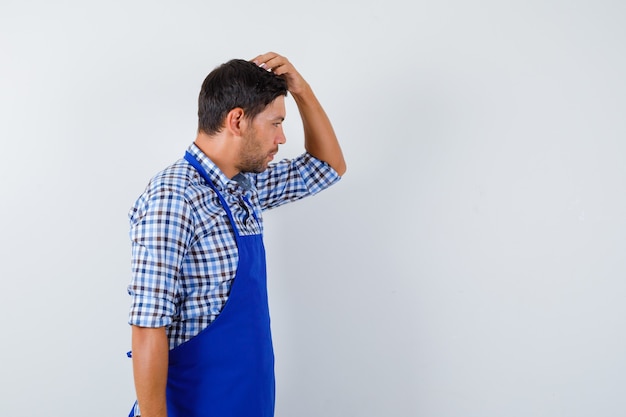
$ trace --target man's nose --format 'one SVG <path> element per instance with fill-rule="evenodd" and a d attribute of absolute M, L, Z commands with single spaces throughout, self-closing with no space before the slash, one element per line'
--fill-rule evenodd
<path fill-rule="evenodd" d="M 281 131 L 278 136 L 276 142 L 281 145 L 286 143 L 286 137 L 284 133 L 281 128 Z"/>

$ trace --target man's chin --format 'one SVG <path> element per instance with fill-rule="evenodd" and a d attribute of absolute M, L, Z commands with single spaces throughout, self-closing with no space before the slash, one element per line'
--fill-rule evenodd
<path fill-rule="evenodd" d="M 258 174 L 263 172 L 268 168 L 268 164 L 264 165 L 266 166 L 260 167 L 247 167 L 246 169 L 242 169 L 241 172 L 245 173 L 249 173 Z"/>

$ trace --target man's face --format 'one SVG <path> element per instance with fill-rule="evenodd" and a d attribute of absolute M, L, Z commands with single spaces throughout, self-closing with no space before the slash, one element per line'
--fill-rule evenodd
<path fill-rule="evenodd" d="M 285 117 L 285 108 L 284 97 L 280 96 L 271 103 L 248 124 L 243 133 L 241 149 L 239 156 L 239 163 L 237 168 L 242 172 L 248 172 L 259 173 L 267 169 L 268 165 L 278 151 L 279 144 L 285 143 L 286 139 L 283 132 L 282 123 Z"/>

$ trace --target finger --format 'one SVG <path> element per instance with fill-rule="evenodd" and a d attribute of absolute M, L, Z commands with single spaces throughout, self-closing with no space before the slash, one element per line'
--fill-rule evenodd
<path fill-rule="evenodd" d="M 264 63 L 270 59 L 275 58 L 273 57 L 280 56 L 276 53 L 274 52 L 266 52 L 268 53 L 261 54 L 251 60 L 251 61 L 256 63 L 258 65 Z"/>
<path fill-rule="evenodd" d="M 284 57 L 273 52 L 269 52 L 258 56 L 251 61 L 260 67 L 274 72 L 277 74 L 287 72 L 283 70 L 277 72 L 277 69 L 285 65 L 289 64 L 289 61 Z"/>

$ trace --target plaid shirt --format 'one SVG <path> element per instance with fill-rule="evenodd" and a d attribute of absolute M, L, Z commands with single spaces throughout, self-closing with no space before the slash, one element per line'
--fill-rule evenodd
<path fill-rule="evenodd" d="M 227 299 L 238 264 L 238 251 L 229 220 L 217 196 L 193 167 L 182 158 L 154 177 L 129 212 L 132 249 L 132 278 L 128 291 L 132 299 L 128 324 L 144 327 L 166 327 L 171 349 L 192 338 L 209 325 L 219 314 Z M 261 212 L 317 193 L 341 179 L 330 166 L 307 153 L 292 160 L 284 160 L 272 165 L 260 174 L 240 174 L 230 180 L 193 143 L 188 150 L 201 163 L 229 206 L 238 229 L 241 235 L 261 234 L 263 229 Z"/>

